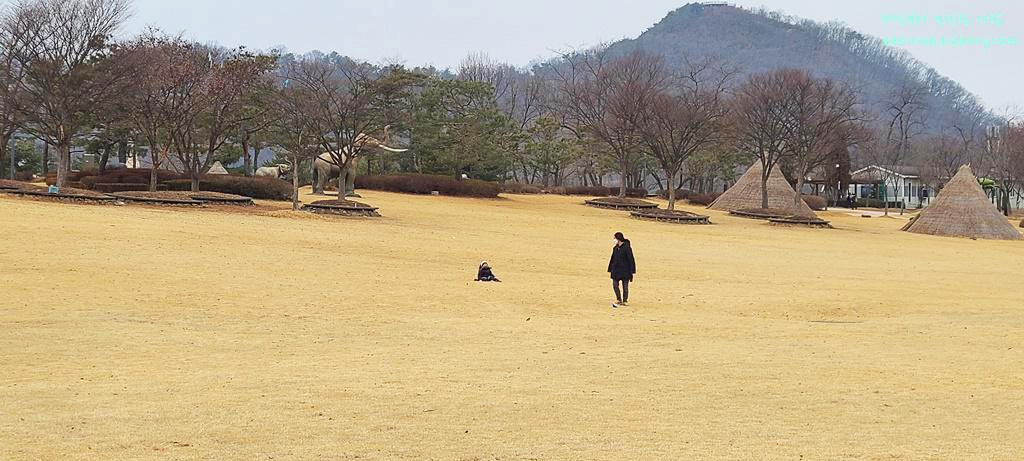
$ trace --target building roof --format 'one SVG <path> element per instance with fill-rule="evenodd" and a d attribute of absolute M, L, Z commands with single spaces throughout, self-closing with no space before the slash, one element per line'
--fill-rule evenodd
<path fill-rule="evenodd" d="M 921 168 L 913 166 L 889 166 L 885 167 L 877 165 L 870 165 L 852 172 L 851 173 L 855 183 L 871 183 L 876 182 L 882 176 L 895 176 L 904 179 L 915 179 L 920 178 L 921 172 Z M 859 178 L 868 180 L 863 182 L 857 181 L 858 177 Z"/>

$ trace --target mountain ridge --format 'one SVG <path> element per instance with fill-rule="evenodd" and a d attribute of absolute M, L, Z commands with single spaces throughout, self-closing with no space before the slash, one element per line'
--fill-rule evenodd
<path fill-rule="evenodd" d="M 687 58 L 711 57 L 739 69 L 741 83 L 747 75 L 788 67 L 807 70 L 813 75 L 847 83 L 861 94 L 866 109 L 876 114 L 883 113 L 890 95 L 907 82 L 922 86 L 927 94 L 924 101 L 929 108 L 926 115 L 926 132 L 938 133 L 968 118 L 979 124 L 993 120 L 993 116 L 975 96 L 958 83 L 942 75 L 907 52 L 887 45 L 880 39 L 854 30 L 839 21 L 822 23 L 762 9 L 750 10 L 724 3 L 690 3 L 670 12 L 660 21 L 635 38 L 617 41 L 608 45 L 608 52 L 618 55 L 637 50 L 662 56 L 671 68 L 681 68 Z"/>

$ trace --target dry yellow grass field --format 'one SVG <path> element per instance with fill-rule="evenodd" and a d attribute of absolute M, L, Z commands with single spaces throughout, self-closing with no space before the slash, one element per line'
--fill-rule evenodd
<path fill-rule="evenodd" d="M 905 220 L 824 213 L 837 230 L 776 227 L 711 212 L 715 226 L 692 227 L 632 220 L 620 213 L 583 207 L 579 198 L 528 195 L 485 201 L 367 192 L 364 200 L 382 208 L 381 220 L 330 218 L 280 211 L 250 213 L 58 204 L 0 197 L 0 459 L 1019 459 L 1024 456 L 1024 314 L 1020 285 L 1024 267 L 1024 244 L 921 236 L 898 232 Z M 613 312 L 606 266 L 615 230 L 632 238 L 639 267 L 631 307 Z M 473 284 L 476 264 L 489 260 L 503 284 Z"/>

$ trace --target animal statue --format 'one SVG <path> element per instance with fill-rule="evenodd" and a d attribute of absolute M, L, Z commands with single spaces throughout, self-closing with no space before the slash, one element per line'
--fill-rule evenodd
<path fill-rule="evenodd" d="M 358 157 L 348 161 L 348 148 L 346 147 L 341 157 L 342 163 L 349 163 L 343 173 L 331 152 L 322 154 L 315 159 L 313 173 L 313 193 L 317 195 L 323 195 L 326 187 L 329 182 L 344 174 L 345 186 L 344 197 L 355 196 L 354 185 L 358 162 Z M 378 148 L 390 152 L 398 153 L 407 152 L 409 149 L 398 149 L 387 146 L 384 142 L 362 133 L 356 137 L 355 144 L 361 148 Z M 385 127 L 384 136 L 387 140 L 389 127 Z"/>
<path fill-rule="evenodd" d="M 115 158 L 110 158 L 104 168 L 106 171 L 117 170 L 123 170 L 128 169 L 128 165 L 120 162 Z"/>
<path fill-rule="evenodd" d="M 281 179 L 285 179 L 291 171 L 291 165 L 287 164 L 280 164 L 270 167 L 262 167 L 256 170 L 255 177 L 269 177 Z"/>

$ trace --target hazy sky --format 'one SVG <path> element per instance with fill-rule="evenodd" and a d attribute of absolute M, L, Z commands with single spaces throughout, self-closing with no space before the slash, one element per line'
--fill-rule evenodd
<path fill-rule="evenodd" d="M 125 32 L 132 35 L 151 25 L 198 40 L 229 46 L 246 45 L 252 48 L 266 49 L 282 46 L 292 52 L 333 51 L 374 62 L 396 59 L 409 65 L 433 64 L 439 67 L 455 67 L 467 53 L 482 51 L 496 59 L 520 65 L 551 57 L 555 52 L 639 35 L 674 9 L 686 4 L 687 0 L 519 0 L 515 1 L 461 0 L 286 0 L 134 0 L 134 14 Z M 1016 39 L 1016 45 L 968 46 L 909 44 L 898 45 L 981 97 L 986 104 L 997 111 L 1012 104 L 1024 109 L 1024 85 L 1020 84 L 1024 66 L 1024 3 L 1016 0 L 918 0 L 896 1 L 872 0 L 838 1 L 814 0 L 736 0 L 731 3 L 747 7 L 762 7 L 820 21 L 839 20 L 859 31 L 875 36 L 911 39 L 953 37 Z M 995 15 L 981 24 L 977 16 Z M 936 15 L 947 19 L 947 24 L 937 24 Z M 913 16 L 926 16 L 916 24 Z"/>

